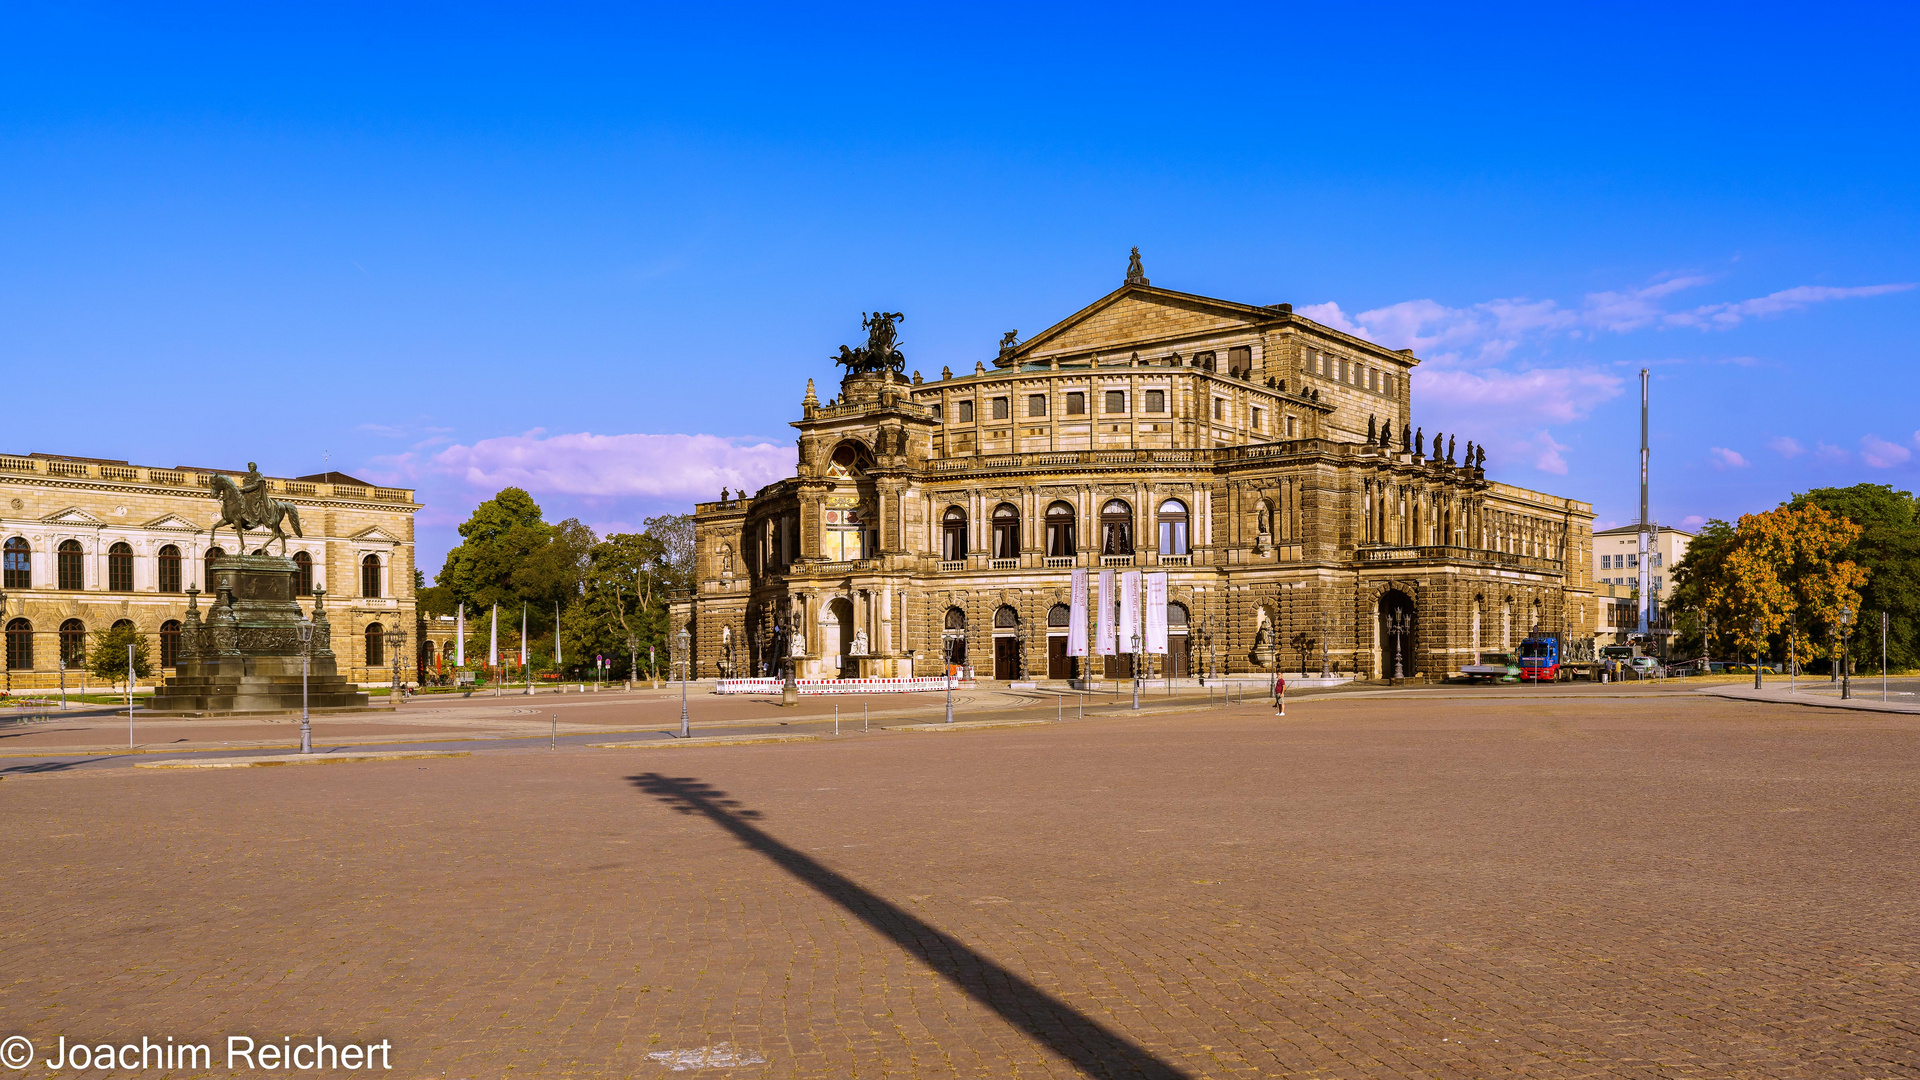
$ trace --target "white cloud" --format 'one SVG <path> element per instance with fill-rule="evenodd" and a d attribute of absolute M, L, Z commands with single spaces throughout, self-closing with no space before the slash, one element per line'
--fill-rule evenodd
<path fill-rule="evenodd" d="M 1702 526 L 1706 523 L 1706 519 L 1700 515 L 1688 515 L 1682 519 L 1681 523 L 1682 527 L 1690 529 L 1698 528 Z"/>
<path fill-rule="evenodd" d="M 1835 463 L 1842 463 L 1850 460 L 1850 454 L 1845 450 L 1835 445 L 1821 441 L 1817 441 L 1814 456 L 1822 462 Z"/>
<path fill-rule="evenodd" d="M 483 490 L 516 485 L 536 495 L 551 494 L 597 497 L 641 497 L 690 501 L 717 498 L 722 487 L 754 489 L 793 473 L 795 449 L 763 442 L 749 444 L 713 435 L 657 434 L 596 435 L 588 432 L 548 436 L 541 428 L 523 434 L 482 440 L 470 446 L 456 444 L 432 456 L 430 468 Z"/>
<path fill-rule="evenodd" d="M 1789 436 L 1780 436 L 1769 441 L 1768 446 L 1781 456 L 1789 459 L 1797 457 L 1806 452 L 1805 447 L 1797 440 Z"/>
<path fill-rule="evenodd" d="M 1716 468 L 1724 469 L 1729 468 L 1743 468 L 1748 466 L 1748 461 L 1739 452 L 1723 447 L 1710 447 L 1709 453 Z"/>
<path fill-rule="evenodd" d="M 1876 468 L 1890 468 L 1907 462 L 1912 456 L 1912 452 L 1901 445 L 1884 440 L 1875 435 L 1868 434 L 1859 440 L 1861 460 L 1867 465 Z"/>
<path fill-rule="evenodd" d="M 1733 303 L 1711 304 L 1667 315 L 1663 321 L 1669 325 L 1698 327 L 1702 329 L 1728 328 L 1739 324 L 1747 318 L 1773 316 L 1804 308 L 1812 304 L 1840 299 L 1875 296 L 1910 290 L 1916 287 L 1914 283 L 1890 283 L 1878 285 L 1853 287 L 1800 286 L 1774 292 L 1766 296 Z"/>

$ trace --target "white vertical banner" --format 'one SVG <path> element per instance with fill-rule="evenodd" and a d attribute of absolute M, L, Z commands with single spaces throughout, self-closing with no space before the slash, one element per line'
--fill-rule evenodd
<path fill-rule="evenodd" d="M 465 629 L 464 610 L 464 602 L 460 602 L 458 609 L 456 628 L 456 666 L 464 667 L 465 663 L 464 646 L 464 633 Z"/>
<path fill-rule="evenodd" d="M 1140 601 L 1141 572 L 1137 570 L 1128 570 L 1121 573 L 1120 589 L 1121 603 L 1119 630 L 1119 646 L 1122 652 L 1131 653 L 1136 649 L 1134 638 L 1141 632 Z"/>
<path fill-rule="evenodd" d="M 1164 571 L 1145 574 L 1146 594 L 1144 599 L 1145 633 L 1145 651 L 1150 654 L 1165 655 L 1168 649 L 1167 602 L 1167 575 Z"/>
<path fill-rule="evenodd" d="M 1087 625 L 1088 603 L 1088 578 L 1086 568 L 1077 568 L 1071 571 L 1071 606 L 1067 650 L 1069 656 L 1083 657 L 1088 655 Z"/>
<path fill-rule="evenodd" d="M 489 668 L 497 668 L 499 664 L 498 645 L 498 635 L 497 602 L 492 609 L 490 626 L 489 659 Z"/>
<path fill-rule="evenodd" d="M 1097 654 L 1104 656 L 1115 655 L 1115 604 L 1116 600 L 1114 571 L 1107 569 L 1100 572 L 1098 593 L 1095 599 L 1098 605 L 1097 620 Z"/>

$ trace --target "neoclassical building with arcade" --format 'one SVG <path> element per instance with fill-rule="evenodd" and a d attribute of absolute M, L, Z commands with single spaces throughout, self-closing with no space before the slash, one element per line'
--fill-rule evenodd
<path fill-rule="evenodd" d="M 1591 637 L 1598 611 L 1591 591 L 1591 504 L 1490 480 L 1473 433 L 1427 432 L 1412 405 L 1414 357 L 1307 319 L 1287 304 L 1249 305 L 1152 286 L 1135 255 L 1121 287 L 1024 342 L 1013 332 L 970 372 L 908 375 L 894 338 L 897 313 L 868 317 L 869 344 L 840 352 L 848 374 L 825 402 L 809 379 L 799 420 L 795 474 L 758 491 L 696 505 L 697 582 L 672 608 L 677 627 L 691 634 L 695 676 L 776 674 L 775 657 L 793 656 L 800 678 L 889 677 L 939 672 L 945 657 L 971 665 L 980 679 L 1096 679 L 1131 676 L 1132 658 L 1067 655 L 1072 570 L 1135 569 L 1167 573 L 1169 651 L 1149 675 L 1334 669 L 1360 678 L 1441 677 L 1485 652 L 1511 651 L 1533 629 Z"/>

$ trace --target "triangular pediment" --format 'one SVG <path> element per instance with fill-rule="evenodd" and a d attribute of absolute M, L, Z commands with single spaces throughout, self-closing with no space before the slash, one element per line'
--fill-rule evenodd
<path fill-rule="evenodd" d="M 378 526 L 372 526 L 351 535 L 349 539 L 357 541 L 369 541 L 393 543 L 401 543 L 400 538 L 394 536 Z"/>
<path fill-rule="evenodd" d="M 200 526 L 177 515 L 171 513 L 145 523 L 141 528 L 158 530 L 192 532 L 202 531 Z"/>
<path fill-rule="evenodd" d="M 1017 362 L 1064 354 L 1101 353 L 1176 344 L 1183 340 L 1244 330 L 1283 318 L 1277 310 L 1138 285 L 1127 285 L 1025 342 L 1010 354 Z"/>
<path fill-rule="evenodd" d="M 80 507 L 68 507 L 40 519 L 43 524 L 55 524 L 98 525 L 105 524 L 102 520 Z"/>

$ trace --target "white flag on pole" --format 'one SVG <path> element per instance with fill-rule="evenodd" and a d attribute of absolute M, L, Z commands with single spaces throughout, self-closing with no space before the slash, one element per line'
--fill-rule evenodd
<path fill-rule="evenodd" d="M 456 628 L 456 666 L 461 668 L 465 666 L 464 647 L 464 602 L 460 602 L 458 609 Z"/>
<path fill-rule="evenodd" d="M 1144 599 L 1145 635 L 1145 651 L 1150 654 L 1165 655 L 1168 649 L 1167 602 L 1168 575 L 1163 571 L 1145 574 L 1146 594 Z"/>
<path fill-rule="evenodd" d="M 1099 575 L 1097 600 L 1098 606 L 1096 627 L 1097 631 L 1097 655 L 1107 656 L 1115 655 L 1115 623 L 1116 605 L 1115 576 L 1113 570 L 1102 570 Z"/>
<path fill-rule="evenodd" d="M 1071 571 L 1071 609 L 1068 636 L 1067 652 L 1069 656 L 1083 657 L 1088 655 L 1087 624 L 1088 590 L 1088 576 L 1085 568 L 1077 568 Z"/>
<path fill-rule="evenodd" d="M 497 602 L 492 609 L 490 628 L 489 657 L 489 668 L 497 668 L 499 663 L 497 629 L 498 631 L 497 608 Z"/>
<path fill-rule="evenodd" d="M 1119 625 L 1119 647 L 1122 652 L 1133 653 L 1138 647 L 1134 639 L 1141 631 L 1139 590 L 1141 574 L 1139 570 L 1126 570 L 1120 574 L 1120 591 L 1121 605 Z"/>
<path fill-rule="evenodd" d="M 523 619 L 521 631 L 519 663 L 524 672 L 527 665 L 527 614 L 526 607 L 523 603 Z"/>

